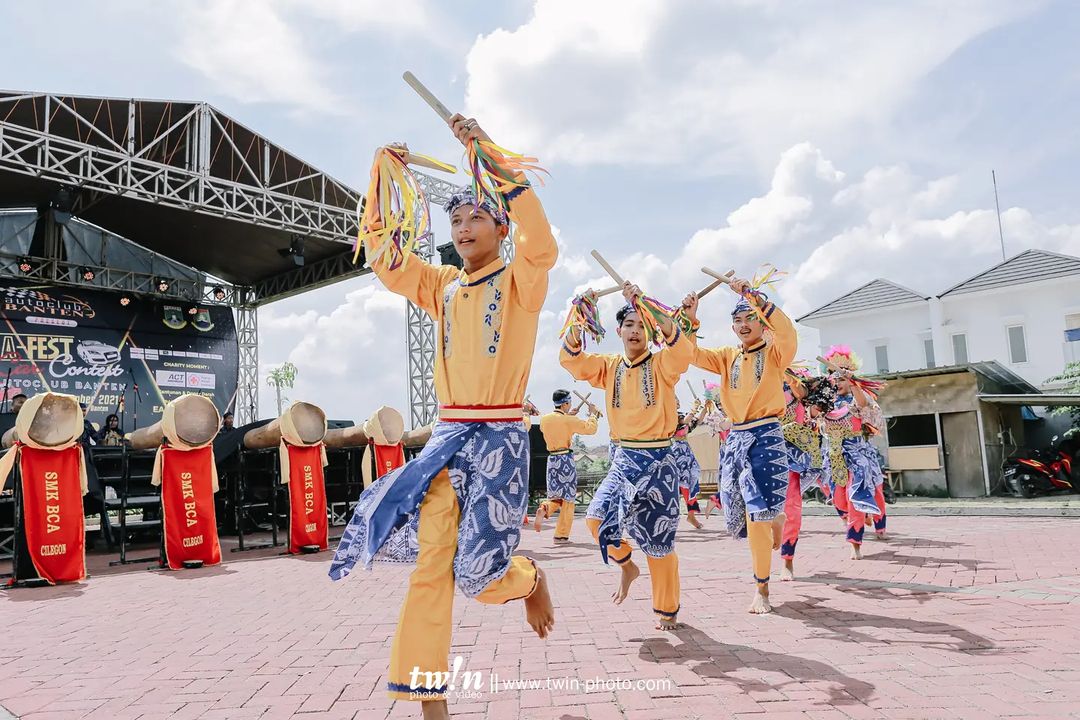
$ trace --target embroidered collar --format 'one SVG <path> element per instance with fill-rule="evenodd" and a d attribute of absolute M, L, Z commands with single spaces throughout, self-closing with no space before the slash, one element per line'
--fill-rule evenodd
<path fill-rule="evenodd" d="M 565 412 L 561 410 L 556 408 L 554 411 L 555 414 L 561 414 L 566 415 L 566 413 Z"/>
<path fill-rule="evenodd" d="M 480 269 L 470 274 L 462 270 L 459 275 L 459 282 L 464 287 L 469 287 L 477 285 L 489 279 L 495 275 L 505 270 L 506 266 L 502 259 L 498 258 Z"/>
<path fill-rule="evenodd" d="M 739 348 L 742 353 L 747 355 L 751 353 L 755 353 L 761 351 L 767 347 L 767 343 L 763 338 L 757 343 L 748 348 Z"/>
<path fill-rule="evenodd" d="M 632 368 L 641 365 L 651 356 L 651 352 L 649 350 L 645 350 L 642 354 L 635 359 L 632 360 L 624 354 L 621 359 L 623 364 L 628 368 Z"/>

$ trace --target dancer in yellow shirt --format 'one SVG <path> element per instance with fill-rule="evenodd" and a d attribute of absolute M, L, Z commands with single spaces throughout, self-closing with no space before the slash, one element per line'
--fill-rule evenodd
<path fill-rule="evenodd" d="M 797 349 L 797 333 L 791 320 L 762 293 L 752 290 L 749 281 L 738 279 L 730 282 L 730 287 L 741 297 L 732 313 L 732 328 L 741 343 L 738 347 L 697 348 L 692 364 L 720 375 L 719 397 L 722 410 L 733 424 L 722 451 L 720 494 L 728 530 L 734 537 L 748 537 L 757 589 L 749 610 L 753 613 L 771 613 L 768 584 L 771 572 L 771 552 L 780 548 L 785 516 L 783 512 L 788 483 L 787 455 L 780 421 L 786 406 L 783 384 L 785 371 L 794 359 Z M 688 309 L 687 316 L 696 324 L 696 315 Z"/>
<path fill-rule="evenodd" d="M 559 513 L 554 536 L 554 541 L 568 541 L 572 527 L 577 493 L 577 472 L 573 451 L 571 446 L 574 435 L 595 435 L 600 411 L 589 403 L 589 419 L 583 420 L 571 413 L 571 393 L 567 390 L 558 390 L 552 395 L 556 408 L 552 413 L 541 416 L 540 427 L 549 453 L 546 467 L 547 493 L 548 499 L 538 507 L 533 526 L 537 532 L 541 531 L 544 519 L 552 516 L 557 508 Z"/>
<path fill-rule="evenodd" d="M 640 571 L 633 559 L 627 533 L 647 556 L 653 591 L 653 607 L 658 629 L 675 630 L 680 603 L 678 560 L 674 546 L 680 512 L 677 468 L 670 448 L 677 421 L 675 387 L 688 366 L 696 348 L 669 317 L 658 322 L 665 348 L 656 354 L 649 351 L 644 323 L 633 301 L 642 294 L 639 288 L 626 282 L 623 293 L 629 304 L 617 313 L 618 333 L 624 345 L 624 354 L 604 355 L 584 352 L 579 329 L 571 327 L 561 351 L 560 362 L 575 378 L 605 391 L 608 419 L 618 443 L 610 470 L 587 509 L 587 523 L 600 548 L 603 560 L 614 559 L 622 571 L 620 583 L 612 598 L 616 604 L 623 602 Z M 696 297 L 687 299 L 696 308 Z"/>
<path fill-rule="evenodd" d="M 374 247 L 365 246 L 377 275 L 387 288 L 404 296 L 430 314 L 438 328 L 434 380 L 441 413 L 428 444 L 417 458 L 364 490 L 331 564 L 330 577 L 341 580 L 358 562 L 369 568 L 373 561 L 415 562 L 391 651 L 387 690 L 394 699 L 421 700 L 425 719 L 448 717 L 445 702 L 455 586 L 465 595 L 491 605 L 524 599 L 527 621 L 542 639 L 554 628 L 554 613 L 543 572 L 528 558 L 512 554 L 518 545 L 527 503 L 529 442 L 523 423 L 523 399 L 532 360 L 539 314 L 547 293 L 547 277 L 557 258 L 557 246 L 539 200 L 522 176 L 504 195 L 510 218 L 489 199 L 466 192 L 452 196 L 447 205 L 454 245 L 465 267 L 431 266 L 414 255 L 392 270 Z M 449 121 L 456 136 L 466 147 L 475 140 L 491 142 L 474 120 L 455 115 Z M 500 260 L 499 247 L 510 231 L 510 219 L 514 222 L 515 259 L 508 264 Z"/>

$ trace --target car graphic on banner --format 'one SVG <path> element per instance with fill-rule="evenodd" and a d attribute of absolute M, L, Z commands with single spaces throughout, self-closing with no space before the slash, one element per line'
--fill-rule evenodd
<path fill-rule="evenodd" d="M 77 354 L 83 362 L 93 366 L 110 365 L 120 361 L 120 353 L 117 348 L 95 340 L 84 340 L 79 343 L 76 349 Z"/>

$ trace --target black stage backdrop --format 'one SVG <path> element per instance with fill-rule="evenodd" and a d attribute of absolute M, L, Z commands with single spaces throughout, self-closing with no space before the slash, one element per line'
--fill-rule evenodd
<path fill-rule="evenodd" d="M 232 310 L 221 306 L 198 306 L 196 314 L 189 313 L 193 305 L 178 301 L 133 298 L 125 307 L 117 294 L 92 290 L 8 284 L 0 287 L 0 383 L 5 383 L 8 399 L 21 392 L 29 396 L 48 390 L 75 395 L 88 405 L 88 417 L 100 426 L 109 412 L 123 415 L 125 432 L 137 426 L 143 427 L 159 420 L 165 403 L 181 394 L 192 393 L 209 396 L 222 413 L 231 408 L 238 380 L 238 344 Z"/>

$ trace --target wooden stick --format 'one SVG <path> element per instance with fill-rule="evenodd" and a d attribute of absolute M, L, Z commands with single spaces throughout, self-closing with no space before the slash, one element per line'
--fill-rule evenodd
<path fill-rule="evenodd" d="M 723 275 L 715 271 L 702 266 L 701 271 L 706 274 L 711 276 L 720 281 L 729 285 L 731 281 L 730 279 L 733 275 L 734 271 L 729 271 L 727 274 Z"/>
<path fill-rule="evenodd" d="M 575 394 L 580 398 L 580 402 L 576 408 L 574 409 L 572 414 L 576 414 L 580 411 L 581 407 L 588 403 L 591 396 L 593 392 L 589 392 L 586 396 L 580 396 L 582 395 L 575 390 Z"/>
<path fill-rule="evenodd" d="M 596 250 L 592 250 L 591 255 L 605 270 L 620 287 L 624 284 L 624 280 L 604 258 Z"/>
<path fill-rule="evenodd" d="M 595 293 L 598 298 L 601 297 L 618 292 L 622 290 L 622 286 L 613 286 L 599 291 L 595 291 Z"/>
<path fill-rule="evenodd" d="M 694 389 L 693 385 L 688 381 L 687 380 L 687 384 L 695 400 L 701 400 Z"/>
<path fill-rule="evenodd" d="M 727 281 L 720 279 L 715 280 L 697 294 L 698 299 L 700 299 Z M 734 271 L 730 271 L 726 274 L 729 278 L 734 276 Z"/>
<path fill-rule="evenodd" d="M 448 123 L 453 113 L 440 101 L 410 72 L 406 71 L 402 76 L 405 81 L 444 121 Z"/>
<path fill-rule="evenodd" d="M 833 371 L 841 371 L 844 369 L 825 359 L 824 357 L 818 356 L 816 359 L 823 364 L 828 368 Z"/>

